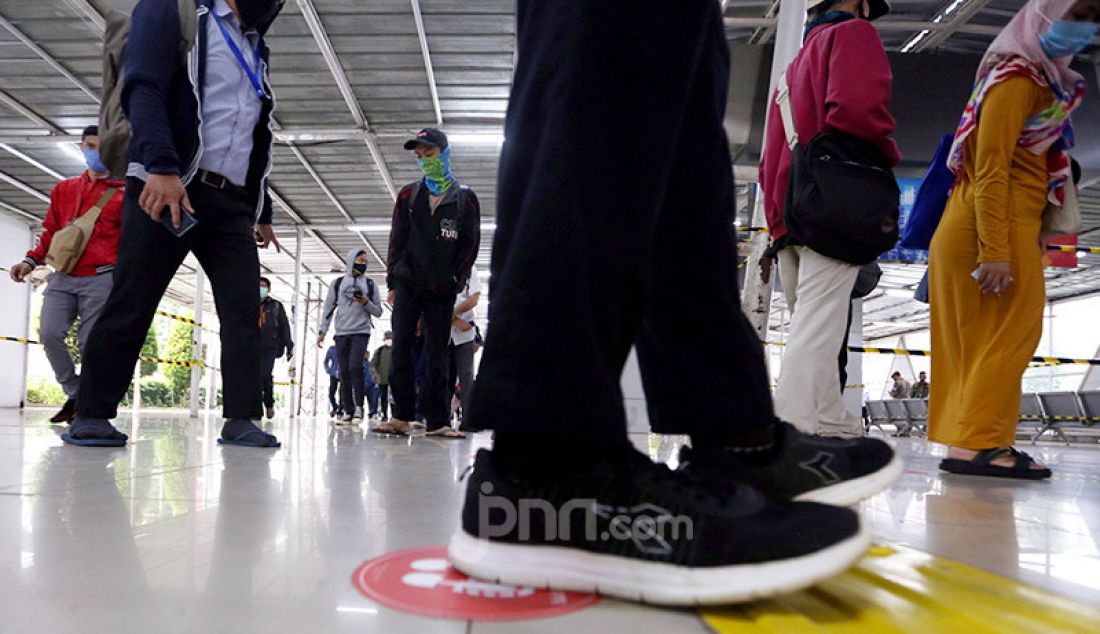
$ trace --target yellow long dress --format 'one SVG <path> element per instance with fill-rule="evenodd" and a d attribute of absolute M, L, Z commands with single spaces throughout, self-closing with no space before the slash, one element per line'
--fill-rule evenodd
<path fill-rule="evenodd" d="M 929 269 L 932 357 L 929 427 L 930 441 L 972 450 L 1011 446 L 1015 439 L 1023 374 L 1041 338 L 1045 290 L 1039 234 L 1046 201 L 1048 177 L 1045 153 L 1036 155 L 1017 144 L 1025 120 L 1053 104 L 1053 94 L 1027 77 L 1013 77 L 991 88 L 982 102 L 977 130 L 965 142 L 963 168 L 931 245 Z M 1010 261 L 1014 282 L 1003 295 L 983 294 L 971 274 L 981 263 Z"/>

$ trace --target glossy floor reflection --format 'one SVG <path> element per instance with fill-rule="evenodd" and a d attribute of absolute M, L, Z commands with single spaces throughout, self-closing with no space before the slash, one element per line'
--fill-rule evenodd
<path fill-rule="evenodd" d="M 360 431 L 336 430 L 325 421 L 274 422 L 284 448 L 269 452 L 217 446 L 218 418 L 191 420 L 183 414 L 142 413 L 136 420 L 124 415 L 119 424 L 135 441 L 125 450 L 66 448 L 46 421 L 49 412 L 0 410 L 0 631 L 7 632 L 371 632 L 707 632 L 694 611 L 647 608 L 608 600 L 572 615 L 537 621 L 472 624 L 412 616 L 379 606 L 352 588 L 351 573 L 365 560 L 399 549 L 445 543 L 457 524 L 462 486 L 459 480 L 477 448 L 490 443 L 487 433 L 468 441 L 373 438 Z M 1045 483 L 1012 483 L 939 477 L 935 467 L 942 452 L 912 438 L 899 445 L 909 464 L 903 479 L 892 489 L 864 505 L 882 543 L 905 545 L 1020 580 L 1084 602 L 1100 605 L 1100 448 L 1041 447 L 1034 452 L 1055 469 L 1055 479 Z M 634 440 L 659 460 L 674 461 L 679 439 L 639 435 Z"/>

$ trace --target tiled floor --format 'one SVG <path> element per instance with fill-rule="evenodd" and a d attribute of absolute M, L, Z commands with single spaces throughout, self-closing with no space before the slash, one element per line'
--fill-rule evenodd
<path fill-rule="evenodd" d="M 476 632 L 706 632 L 707 628 L 693 611 L 649 608 L 609 600 L 567 616 L 526 622 L 474 623 L 423 618 L 389 610 L 366 599 L 351 585 L 351 573 L 365 560 L 399 549 L 445 543 L 456 525 L 462 486 L 459 480 L 477 448 L 490 442 L 484 433 L 471 441 L 372 438 L 359 431 L 334 430 L 325 420 L 274 424 L 285 447 L 272 452 L 220 447 L 214 442 L 221 422 L 213 417 L 192 421 L 183 414 L 145 413 L 119 422 L 136 440 L 124 451 L 64 447 L 42 411 L 0 410 L 0 632 L 172 633 L 179 632 Z M 941 451 L 913 438 L 899 444 L 907 460 L 907 472 L 894 488 L 864 505 L 882 543 L 906 545 L 1032 584 L 1085 603 L 1100 604 L 1100 448 L 1042 445 L 1033 452 L 1055 469 L 1055 479 L 1042 484 L 942 478 L 935 469 Z M 675 455 L 676 439 L 638 435 L 634 440 L 664 461 Z M 555 448 L 567 457 L 569 446 Z"/>

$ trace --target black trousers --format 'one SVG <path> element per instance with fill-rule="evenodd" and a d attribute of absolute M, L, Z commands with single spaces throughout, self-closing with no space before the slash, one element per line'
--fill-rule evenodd
<path fill-rule="evenodd" d="M 357 408 L 363 408 L 365 392 L 364 362 L 370 335 L 360 334 L 353 335 L 341 335 L 335 337 L 338 362 L 340 370 L 340 387 L 342 411 L 346 414 L 354 414 Z"/>
<path fill-rule="evenodd" d="M 425 386 L 420 395 L 420 401 L 429 431 L 448 426 L 450 421 L 447 383 L 448 369 L 447 349 L 453 312 L 454 298 L 421 297 L 399 285 L 395 290 L 395 300 L 391 317 L 394 336 L 394 344 L 390 383 L 394 398 L 394 418 L 405 421 L 414 420 L 417 407 L 416 364 L 414 353 L 417 325 L 421 323 L 424 345 L 423 353 L 426 370 Z"/>
<path fill-rule="evenodd" d="M 565 4 L 519 0 L 517 7 L 519 59 L 509 105 L 499 181 L 488 337 L 466 421 L 475 428 L 492 428 L 530 446 L 555 441 L 610 446 L 624 443 L 626 422 L 619 379 L 631 346 L 637 346 L 653 431 L 713 435 L 762 428 L 775 422 L 761 344 L 741 311 L 733 224 L 735 207 L 730 150 L 723 128 L 730 59 L 717 0 L 579 0 Z"/>
<path fill-rule="evenodd" d="M 456 383 L 459 387 L 458 396 L 464 408 L 466 403 L 468 403 L 474 387 L 474 369 L 475 343 L 471 341 L 463 344 L 449 346 L 450 370 L 448 381 L 449 393 L 451 397 L 447 400 L 449 404 L 456 392 Z M 465 416 L 465 408 L 462 415 Z"/>
<path fill-rule="evenodd" d="M 262 350 L 261 355 L 261 377 L 262 399 L 264 407 L 269 408 L 274 408 L 274 389 L 273 372 L 276 359 L 282 355 L 278 355 L 276 350 Z"/>
<path fill-rule="evenodd" d="M 258 325 L 259 297 L 256 288 L 260 272 L 256 244 L 254 240 L 255 201 L 193 182 L 188 191 L 198 224 L 182 237 L 175 236 L 144 213 L 137 203 L 145 183 L 130 177 L 124 201 L 122 229 L 112 291 L 88 342 L 83 360 L 78 413 L 86 417 L 113 418 L 131 380 L 140 349 L 167 286 L 188 253 L 194 253 L 210 281 L 220 323 L 222 377 L 224 385 L 223 415 L 227 418 L 261 418 L 261 339 Z"/>
<path fill-rule="evenodd" d="M 330 376 L 329 391 L 329 400 L 332 412 L 340 412 L 342 411 L 340 403 L 338 401 L 337 397 L 340 385 L 340 381 L 338 377 L 334 376 Z"/>
<path fill-rule="evenodd" d="M 389 385 L 379 385 L 379 402 L 380 412 L 383 419 L 389 419 L 389 409 L 390 387 Z"/>

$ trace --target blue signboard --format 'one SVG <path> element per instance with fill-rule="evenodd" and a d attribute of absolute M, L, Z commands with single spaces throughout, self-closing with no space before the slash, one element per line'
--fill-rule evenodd
<path fill-rule="evenodd" d="M 916 199 L 917 192 L 922 181 L 914 178 L 898 178 L 900 193 L 899 225 L 901 229 L 900 233 L 903 235 Z M 881 256 L 879 260 L 899 262 L 926 262 L 928 258 L 928 250 L 908 249 L 896 247 Z"/>

